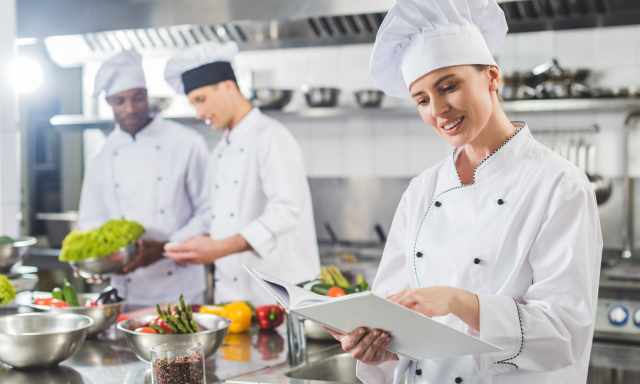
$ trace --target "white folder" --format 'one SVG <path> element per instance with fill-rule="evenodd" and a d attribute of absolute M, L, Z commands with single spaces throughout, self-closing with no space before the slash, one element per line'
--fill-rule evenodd
<path fill-rule="evenodd" d="M 255 270 L 247 265 L 242 265 L 287 311 L 331 329 L 344 333 L 349 333 L 359 327 L 385 330 L 391 334 L 392 338 L 387 350 L 412 360 L 436 359 L 468 355 L 475 355 L 503 351 L 501 348 L 481 340 L 386 299 L 380 297 L 369 291 L 344 296 L 336 298 L 319 295 Z"/>

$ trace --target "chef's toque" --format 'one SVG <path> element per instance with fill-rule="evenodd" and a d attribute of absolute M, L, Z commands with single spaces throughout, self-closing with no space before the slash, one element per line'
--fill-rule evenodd
<path fill-rule="evenodd" d="M 436 69 L 452 66 L 469 64 L 496 65 L 492 54 L 503 41 L 508 29 L 503 11 L 494 0 L 398 0 L 387 14 L 377 34 L 370 62 L 370 74 L 380 89 L 389 95 L 404 98 L 410 98 L 409 85 L 424 75 Z"/>
<path fill-rule="evenodd" d="M 96 75 L 94 86 L 94 97 L 98 97 L 104 89 L 107 98 L 121 92 L 133 89 L 146 88 L 145 80 L 142 65 L 142 58 L 139 53 L 133 49 L 120 52 L 103 63 Z"/>
<path fill-rule="evenodd" d="M 238 51 L 238 45 L 234 42 L 219 43 L 217 42 L 207 42 L 209 43 L 200 44 L 185 50 L 168 61 L 165 71 L 165 79 L 177 92 L 187 94 L 193 90 L 208 85 L 213 85 L 226 80 L 236 80 L 231 63 L 235 55 Z"/>

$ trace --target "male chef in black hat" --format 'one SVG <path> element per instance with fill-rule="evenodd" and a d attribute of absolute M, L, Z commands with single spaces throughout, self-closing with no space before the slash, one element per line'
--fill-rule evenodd
<path fill-rule="evenodd" d="M 215 131 L 222 131 L 222 138 L 211 153 L 207 175 L 211 206 L 210 235 L 193 238 L 180 245 L 165 246 L 168 257 L 185 264 L 202 264 L 215 263 L 215 302 L 251 300 L 260 304 L 275 301 L 242 268 L 243 263 L 289 282 L 296 283 L 313 278 L 319 274 L 320 268 L 311 197 L 300 146 L 286 127 L 279 122 L 263 114 L 248 101 L 239 90 L 231 63 L 238 50 L 236 43 L 211 42 L 189 48 L 170 60 L 166 67 L 165 78 L 177 92 L 186 94 L 197 111 L 197 118 L 206 121 Z"/>

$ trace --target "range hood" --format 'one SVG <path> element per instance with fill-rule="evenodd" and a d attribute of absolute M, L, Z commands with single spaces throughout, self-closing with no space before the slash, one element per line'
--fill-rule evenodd
<path fill-rule="evenodd" d="M 251 50 L 364 43 L 374 42 L 378 28 L 394 0 L 145 0 L 20 0 L 18 4 L 18 36 L 22 38 L 45 37 L 45 42 L 53 60 L 62 66 L 74 66 L 90 60 L 100 60 L 124 49 L 135 48 L 144 55 L 164 54 L 207 41 L 236 41 L 241 50 Z M 497 0 L 506 15 L 510 33 L 632 24 L 640 23 L 640 0 Z"/>

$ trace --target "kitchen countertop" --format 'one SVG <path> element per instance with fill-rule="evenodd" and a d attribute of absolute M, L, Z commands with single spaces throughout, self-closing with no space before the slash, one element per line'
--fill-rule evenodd
<path fill-rule="evenodd" d="M 71 384 L 81 383 L 88 384 L 151 384 L 150 365 L 139 360 L 127 345 L 123 335 L 120 331 L 110 330 L 102 339 L 86 340 L 79 352 L 55 368 L 41 371 L 19 371 L 0 364 L 0 382 L 13 384 L 30 383 L 46 384 L 50 383 Z M 283 324 L 274 332 L 260 332 L 255 326 L 247 333 L 228 335 L 220 349 L 205 361 L 206 380 L 208 384 L 219 382 L 274 366 L 281 365 L 287 361 L 286 329 Z M 319 342 L 309 341 L 308 346 L 309 356 L 334 346 L 336 342 Z"/>

